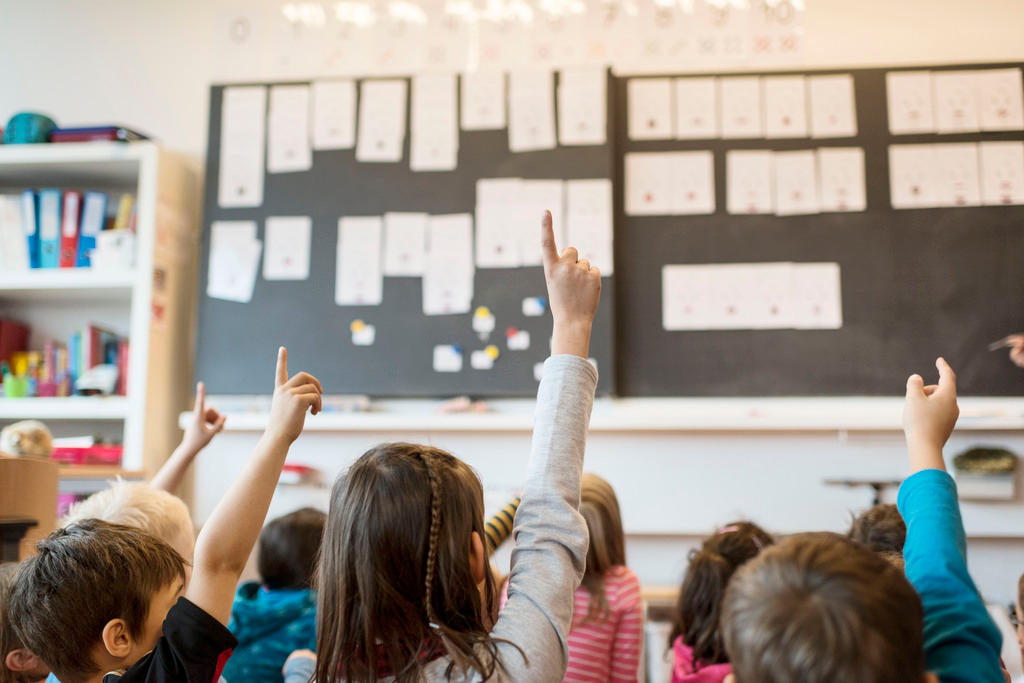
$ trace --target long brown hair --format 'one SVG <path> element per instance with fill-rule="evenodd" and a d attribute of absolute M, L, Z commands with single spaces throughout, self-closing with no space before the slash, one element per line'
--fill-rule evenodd
<path fill-rule="evenodd" d="M 681 588 L 676 611 L 676 617 L 668 642 L 670 648 L 678 637 L 682 636 L 683 643 L 692 649 L 694 664 L 701 662 L 705 664 L 722 663 L 728 661 L 721 631 L 720 617 L 724 595 L 730 579 L 737 569 L 773 543 L 773 538 L 757 525 L 747 522 L 732 522 L 704 541 L 701 548 L 691 552 L 689 563 Z"/>
<path fill-rule="evenodd" d="M 588 610 L 582 623 L 604 619 L 608 614 L 609 607 L 604 587 L 605 576 L 610 568 L 626 564 L 624 535 L 619 505 L 614 489 L 607 481 L 595 474 L 585 473 L 582 479 L 580 512 L 587 524 L 590 539 L 586 559 L 586 569 L 581 585 L 590 595 Z"/>
<path fill-rule="evenodd" d="M 489 678 L 499 664 L 496 643 L 489 635 L 497 594 L 492 574 L 486 571 L 483 592 L 478 589 L 469 564 L 473 531 L 484 537 L 483 489 L 477 476 L 469 466 L 443 450 L 409 443 L 381 444 L 362 455 L 334 484 L 316 578 L 318 601 L 316 681 L 330 683 L 340 678 L 355 683 L 377 681 L 386 665 L 399 683 L 419 680 L 427 663 L 441 652 L 451 659 L 446 672 L 475 670 L 483 678 Z"/>

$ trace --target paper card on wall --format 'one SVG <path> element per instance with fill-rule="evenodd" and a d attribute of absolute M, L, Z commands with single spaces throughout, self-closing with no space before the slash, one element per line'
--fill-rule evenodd
<path fill-rule="evenodd" d="M 841 329 L 843 319 L 842 312 L 841 279 L 839 263 L 793 263 L 792 276 L 792 300 L 790 304 L 795 329 Z"/>
<path fill-rule="evenodd" d="M 371 217 L 342 217 L 338 223 L 338 234 L 336 268 L 336 281 L 335 300 L 338 305 L 379 305 L 382 299 L 381 245 L 382 229 L 382 219 L 378 216 Z"/>
<path fill-rule="evenodd" d="M 613 189 L 610 179 L 575 179 L 566 181 L 566 239 L 558 244 L 576 247 L 581 258 L 587 258 L 592 265 L 600 269 L 602 276 L 608 276 L 614 274 L 613 229 Z"/>
<path fill-rule="evenodd" d="M 463 365 L 463 355 L 460 347 L 453 345 L 438 345 L 434 347 L 433 356 L 433 368 L 435 372 L 461 372 Z"/>
<path fill-rule="evenodd" d="M 788 215 L 811 214 L 819 212 L 816 162 L 814 150 L 800 150 L 802 151 L 773 152 L 776 212 L 779 216 Z"/>
<path fill-rule="evenodd" d="M 743 317 L 737 324 L 749 329 L 781 329 L 795 326 L 795 319 L 793 307 L 795 293 L 793 286 L 794 264 L 787 262 L 753 264 L 742 270 L 745 284 L 743 295 L 744 304 Z"/>
<path fill-rule="evenodd" d="M 533 69 L 514 71 L 509 74 L 509 149 L 515 153 L 556 148 L 556 140 L 553 72 L 545 70 Z"/>
<path fill-rule="evenodd" d="M 848 74 L 813 76 L 808 78 L 808 88 L 810 103 L 810 126 L 811 136 L 815 138 L 852 137 L 857 135 L 857 126 L 853 76 Z"/>
<path fill-rule="evenodd" d="M 461 76 L 461 125 L 463 130 L 485 130 L 500 129 L 506 127 L 505 84 L 505 74 L 499 71 L 478 71 L 471 73 L 466 73 Z"/>
<path fill-rule="evenodd" d="M 721 119 L 720 131 L 723 138 L 729 139 L 762 137 L 762 114 L 760 77 L 726 77 L 718 79 L 719 91 L 719 108 Z"/>
<path fill-rule="evenodd" d="M 559 144 L 567 146 L 572 145 L 600 145 L 606 142 L 607 120 L 606 116 L 607 98 L 607 73 L 603 67 L 582 67 L 562 70 L 559 75 L 558 98 L 558 120 Z"/>
<path fill-rule="evenodd" d="M 666 331 L 707 329 L 709 300 L 707 294 L 708 266 L 664 265 L 662 269 L 662 326 Z"/>
<path fill-rule="evenodd" d="M 937 205 L 934 166 L 935 159 L 933 147 L 929 145 L 890 145 L 889 151 L 890 192 L 891 206 L 896 209 L 933 207 Z"/>
<path fill-rule="evenodd" d="M 387 276 L 418 276 L 423 274 L 427 249 L 427 226 L 428 216 L 424 213 L 386 213 L 384 217 L 384 251 L 383 274 Z"/>
<path fill-rule="evenodd" d="M 309 126 L 310 117 L 309 104 L 310 87 L 303 85 L 271 86 L 269 101 L 267 153 L 267 171 L 272 173 L 306 171 L 312 167 L 312 155 Z"/>
<path fill-rule="evenodd" d="M 818 163 L 818 182 L 820 201 L 820 209 L 824 212 L 845 212 L 866 211 L 864 152 L 862 148 L 822 148 L 817 151 Z"/>
<path fill-rule="evenodd" d="M 552 223 L 556 231 L 556 244 L 564 244 L 558 238 L 559 234 L 564 234 L 564 186 L 562 180 L 521 180 L 518 187 L 518 205 L 517 232 L 520 237 L 520 264 L 524 266 L 542 265 L 542 255 L 535 227 L 539 225 L 543 211 L 548 210 L 552 213 Z"/>
<path fill-rule="evenodd" d="M 985 131 L 1024 130 L 1024 85 L 1022 85 L 1022 73 L 1020 68 L 1010 68 L 1006 69 L 990 69 L 977 72 L 975 76 L 980 108 L 980 128 Z"/>
<path fill-rule="evenodd" d="M 488 370 L 492 369 L 494 365 L 495 357 L 486 349 L 473 350 L 470 356 L 470 364 L 473 369 L 480 370 Z"/>
<path fill-rule="evenodd" d="M 517 267 L 521 264 L 520 243 L 525 226 L 521 225 L 518 198 L 520 180 L 516 178 L 493 178 L 478 180 L 476 186 L 476 205 L 475 209 L 476 227 L 476 266 L 482 268 L 505 267 Z"/>
<path fill-rule="evenodd" d="M 211 224 L 211 234 L 207 290 L 207 296 L 240 303 L 247 303 L 251 301 L 258 271 L 262 244 L 256 237 L 256 223 L 252 221 L 218 221 Z"/>
<path fill-rule="evenodd" d="M 473 253 L 473 218 L 467 214 L 429 216 L 427 224 L 428 250 L 422 285 L 424 315 L 464 314 L 469 312 L 473 295 L 474 276 Z"/>
<path fill-rule="evenodd" d="M 709 151 L 695 151 L 670 153 L 671 203 L 671 213 L 679 215 L 708 214 L 714 213 L 716 206 L 714 183 L 714 166 L 713 153 Z"/>
<path fill-rule="evenodd" d="M 331 81 L 315 81 L 312 85 L 313 127 L 313 149 L 349 149 L 355 146 L 356 118 L 356 89 L 354 80 L 333 80 Z"/>
<path fill-rule="evenodd" d="M 627 98 L 628 102 L 627 117 L 629 138 L 634 140 L 669 139 L 674 136 L 673 103 L 673 89 L 672 80 L 667 78 L 630 78 L 627 84 Z"/>
<path fill-rule="evenodd" d="M 673 209 L 672 184 L 671 180 L 672 166 L 670 153 L 638 153 L 634 152 L 625 154 L 625 214 L 630 215 L 664 215 L 671 214 Z"/>
<path fill-rule="evenodd" d="M 731 150 L 726 154 L 727 176 L 727 212 L 732 214 L 774 213 L 773 163 L 771 151 L 757 150 Z"/>
<path fill-rule="evenodd" d="M 265 280 L 305 280 L 309 278 L 312 222 L 310 217 L 301 216 L 291 217 L 267 217 L 265 224 L 265 246 L 263 264 L 263 276 Z"/>
<path fill-rule="evenodd" d="M 412 78 L 412 96 L 410 166 L 413 171 L 450 171 L 457 168 L 459 133 L 456 109 L 457 105 L 457 83 L 455 75 L 420 75 Z"/>
<path fill-rule="evenodd" d="M 932 74 L 927 71 L 901 71 L 886 73 L 889 129 L 892 135 L 935 132 L 933 99 Z"/>
<path fill-rule="evenodd" d="M 936 131 L 940 133 L 975 132 L 980 130 L 976 84 L 977 80 L 974 73 L 969 71 L 941 71 L 932 73 Z"/>
<path fill-rule="evenodd" d="M 977 143 L 950 143 L 948 144 L 938 144 L 933 147 L 935 168 L 934 169 L 936 204 L 940 206 L 981 206 L 981 191 L 979 169 L 979 155 Z"/>
<path fill-rule="evenodd" d="M 719 127 L 719 119 L 717 101 L 717 88 L 716 79 L 712 77 L 698 77 L 694 78 L 678 78 L 674 80 L 675 96 L 675 133 L 677 139 L 705 139 L 718 137 Z"/>
<path fill-rule="evenodd" d="M 218 205 L 223 208 L 252 207 L 260 206 L 263 201 L 265 130 L 266 118 L 266 88 L 262 86 L 225 87 L 222 98 L 220 161 L 218 184 Z"/>
<path fill-rule="evenodd" d="M 1003 205 L 1024 204 L 1024 142 L 1015 141 L 1005 142 L 983 142 L 979 144 L 983 203 L 987 205 Z"/>
<path fill-rule="evenodd" d="M 396 79 L 362 81 L 359 105 L 359 117 L 357 137 L 356 160 L 362 162 L 397 162 L 402 160 L 405 134 L 406 92 L 406 81 Z"/>
<path fill-rule="evenodd" d="M 764 105 L 764 130 L 766 138 L 791 138 L 808 136 L 807 107 L 807 100 L 805 80 L 804 76 L 776 76 L 762 78 Z"/>

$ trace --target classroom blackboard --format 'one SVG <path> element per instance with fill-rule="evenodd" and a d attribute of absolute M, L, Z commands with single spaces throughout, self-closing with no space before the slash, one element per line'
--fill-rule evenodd
<path fill-rule="evenodd" d="M 894 69 L 840 69 L 799 74 L 842 73 L 854 76 L 858 136 L 836 139 L 633 141 L 626 134 L 627 78 L 615 80 L 617 161 L 622 178 L 624 153 L 635 151 L 713 150 L 717 211 L 705 216 L 626 216 L 620 204 L 616 219 L 616 303 L 617 393 L 629 396 L 745 396 L 890 395 L 903 393 L 906 376 L 915 371 L 933 379 L 935 357 L 942 354 L 957 370 L 960 393 L 979 395 L 1024 395 L 1024 373 L 1010 364 L 1004 351 L 988 352 L 988 343 L 1024 329 L 1024 205 L 902 210 L 890 208 L 887 147 L 891 144 L 1022 140 L 1023 132 L 892 136 L 887 125 L 886 72 Z M 772 261 L 837 262 L 841 266 L 843 323 L 839 330 L 664 331 L 661 323 L 661 266 L 668 264 L 744 263 Z M 770 215 L 733 216 L 726 213 L 726 151 L 737 149 L 796 150 L 831 146 L 864 148 L 868 211 L 781 217 Z M 972 64 L 914 69 L 971 69 Z M 985 68 L 1022 64 L 981 64 Z"/>
<path fill-rule="evenodd" d="M 225 86 L 211 87 L 199 296 L 196 377 L 204 381 L 210 394 L 242 395 L 267 393 L 278 345 L 288 346 L 291 371 L 303 369 L 316 375 L 330 394 L 365 394 L 373 396 L 533 396 L 537 389 L 533 366 L 548 356 L 552 317 L 524 317 L 521 304 L 525 297 L 547 296 L 541 267 L 475 269 L 473 308 L 487 305 L 497 320 L 494 332 L 486 343 L 472 330 L 472 314 L 425 316 L 422 311 L 421 277 L 384 277 L 381 306 L 338 306 L 334 299 L 338 219 L 343 216 L 380 216 L 387 212 L 474 213 L 477 179 L 511 177 L 534 179 L 612 178 L 614 109 L 609 105 L 607 144 L 515 153 L 509 151 L 508 130 L 460 131 L 458 167 L 452 172 L 412 172 L 409 167 L 409 136 L 407 131 L 402 162 L 394 163 L 359 163 L 353 149 L 314 151 L 311 171 L 264 175 L 264 203 L 257 208 L 222 208 L 217 205 L 222 96 Z M 258 276 L 251 302 L 242 304 L 206 296 L 211 223 L 221 220 L 255 220 L 262 240 L 268 216 L 310 216 L 313 222 L 309 280 L 268 282 Z M 592 336 L 591 354 L 600 372 L 599 393 L 610 393 L 614 386 L 614 276 L 603 277 L 603 295 Z M 461 346 L 465 360 L 461 372 L 440 373 L 433 370 L 433 347 L 444 343 Z M 491 371 L 470 368 L 469 353 L 488 344 L 497 344 L 502 352 Z M 373 346 L 354 346 L 349 327 L 356 318 L 377 328 Z M 509 326 L 530 332 L 531 347 L 524 351 L 506 349 L 504 333 Z"/>

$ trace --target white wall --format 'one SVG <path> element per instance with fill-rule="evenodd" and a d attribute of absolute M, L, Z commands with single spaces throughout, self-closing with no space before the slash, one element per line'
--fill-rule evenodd
<path fill-rule="evenodd" d="M 146 1 L 0 0 L 0 45 L 6 60 L 0 72 L 0 120 L 19 110 L 44 110 L 66 125 L 116 121 L 148 132 L 176 151 L 185 153 L 200 171 L 205 148 L 208 86 L 221 71 L 213 41 L 219 19 L 234 3 L 206 0 Z M 867 492 L 827 488 L 819 483 L 827 476 L 900 476 L 905 467 L 897 434 L 877 435 L 841 442 L 834 437 L 787 434 L 732 435 L 722 434 L 651 436 L 601 435 L 592 439 L 587 467 L 610 477 L 622 497 L 634 565 L 647 583 L 676 583 L 683 566 L 686 548 L 713 526 L 736 516 L 748 516 L 784 532 L 804 528 L 843 528 L 851 510 L 868 503 Z M 1024 6 L 1020 0 L 806 0 L 805 49 L 793 64 L 810 67 L 1024 60 Z M 517 486 L 528 446 L 525 433 L 446 437 L 438 443 L 465 457 L 480 470 L 489 489 L 495 493 Z M 1024 541 L 977 538 L 971 542 L 972 568 L 986 595 L 1005 603 L 1010 599 L 1016 578 L 1024 568 Z M 196 501 L 197 518 L 205 519 L 229 477 L 237 471 L 255 436 L 230 432 L 221 437 L 200 462 Z M 292 459 L 319 465 L 331 476 L 369 445 L 390 435 L 316 435 L 301 439 Z M 311 494 L 282 489 L 274 508 L 282 512 Z M 655 508 L 665 526 L 652 530 L 636 522 L 640 511 Z M 1024 436 L 997 434 L 989 438 L 1024 451 Z M 1018 505 L 984 512 L 1017 516 L 1024 536 L 1024 518 Z M 403 438 L 431 438 L 405 434 Z"/>

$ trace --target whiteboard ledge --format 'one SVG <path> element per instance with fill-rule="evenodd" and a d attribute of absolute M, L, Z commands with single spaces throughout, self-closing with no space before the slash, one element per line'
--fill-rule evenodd
<path fill-rule="evenodd" d="M 767 432 L 902 431 L 902 397 L 795 397 L 791 398 L 603 398 L 595 401 L 590 428 L 590 432 L 705 432 L 734 431 Z M 396 399 L 375 401 L 368 412 L 329 412 L 307 418 L 305 431 L 342 432 L 527 432 L 532 430 L 534 401 L 530 399 L 502 399 L 486 401 L 491 411 L 484 413 L 438 414 L 440 400 Z M 961 397 L 960 401 L 961 415 L 957 425 L 958 431 L 1024 431 L 1024 397 Z M 261 431 L 267 427 L 268 412 L 255 407 L 267 399 L 213 396 L 206 402 L 217 407 L 218 400 L 226 406 L 248 400 L 254 409 L 239 411 L 226 410 L 225 431 Z M 191 412 L 181 413 L 179 423 L 184 429 L 191 417 Z"/>

